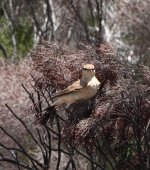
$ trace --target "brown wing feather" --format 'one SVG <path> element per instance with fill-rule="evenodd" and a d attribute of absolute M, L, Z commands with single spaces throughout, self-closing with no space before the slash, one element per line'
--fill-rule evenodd
<path fill-rule="evenodd" d="M 77 81 L 73 83 L 73 84 L 69 86 L 58 94 L 56 94 L 56 95 L 51 98 L 54 98 L 59 97 L 65 94 L 76 91 L 84 87 L 82 86 L 80 80 Z"/>

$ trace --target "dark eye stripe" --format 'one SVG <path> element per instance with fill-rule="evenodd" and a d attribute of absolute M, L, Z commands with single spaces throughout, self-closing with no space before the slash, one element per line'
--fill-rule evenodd
<path fill-rule="evenodd" d="M 94 70 L 96 69 L 92 69 L 82 68 L 85 70 Z"/>

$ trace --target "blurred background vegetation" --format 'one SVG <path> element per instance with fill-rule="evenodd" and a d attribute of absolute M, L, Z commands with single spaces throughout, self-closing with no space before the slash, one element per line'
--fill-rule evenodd
<path fill-rule="evenodd" d="M 81 1 L 51 0 L 31 0 L 33 1 L 25 0 L 1 0 L 0 5 L 0 57 L 13 60 L 24 57 L 38 44 L 41 39 L 62 43 L 70 46 L 74 46 L 74 44 L 84 39 L 89 43 L 93 42 L 93 32 L 99 32 L 107 41 L 116 45 L 118 50 L 119 48 L 129 61 L 134 64 L 141 62 L 147 65 L 150 65 L 150 24 L 149 20 L 150 16 L 150 4 L 148 0 L 141 1 L 137 0 L 130 1 L 124 0 L 120 1 L 106 0 L 95 1 L 85 0 Z"/>

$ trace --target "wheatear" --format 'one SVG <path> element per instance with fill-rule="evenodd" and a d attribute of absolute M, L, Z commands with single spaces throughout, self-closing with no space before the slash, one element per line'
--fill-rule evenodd
<path fill-rule="evenodd" d="M 97 92 L 100 85 L 100 83 L 96 77 L 95 76 L 95 68 L 93 64 L 86 64 L 83 66 L 82 75 L 81 79 L 80 79 L 69 86 L 58 94 L 53 97 L 54 101 L 55 102 L 51 105 L 54 106 L 64 104 L 68 105 L 65 107 L 67 107 L 72 104 L 81 100 L 87 100 L 91 98 L 96 95 Z"/>

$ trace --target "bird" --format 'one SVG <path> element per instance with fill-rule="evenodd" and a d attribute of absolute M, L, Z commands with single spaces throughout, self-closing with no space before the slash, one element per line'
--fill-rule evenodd
<path fill-rule="evenodd" d="M 64 104 L 66 104 L 66 108 L 67 108 L 72 104 L 80 101 L 81 100 L 88 100 L 96 95 L 97 92 L 101 83 L 99 81 L 96 77 L 95 74 L 95 66 L 92 64 L 85 64 L 84 66 L 83 64 L 81 79 L 78 80 L 73 83 L 73 84 L 69 86 L 58 94 L 57 94 L 51 98 L 54 100 L 54 101 L 51 106 L 58 106 Z"/>

